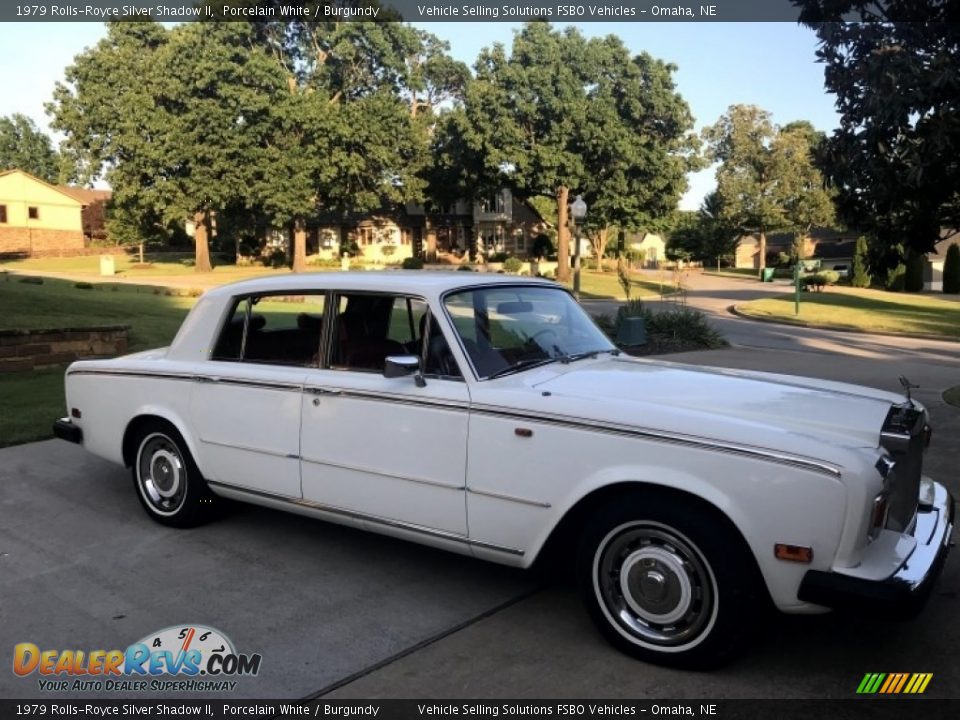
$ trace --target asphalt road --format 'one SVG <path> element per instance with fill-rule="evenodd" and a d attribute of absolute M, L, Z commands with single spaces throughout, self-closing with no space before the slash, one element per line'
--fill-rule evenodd
<path fill-rule="evenodd" d="M 127 473 L 65 442 L 49 441 L 0 450 L 0 654 L 10 653 L 15 642 L 32 642 L 43 648 L 118 649 L 171 624 L 203 623 L 224 631 L 241 651 L 263 654 L 261 675 L 240 681 L 234 697 L 428 697 L 787 698 L 850 698 L 864 672 L 934 672 L 927 697 L 960 697 L 960 623 L 956 622 L 960 559 L 954 556 L 926 611 L 915 621 L 893 623 L 852 616 L 780 617 L 765 625 L 750 652 L 729 667 L 709 674 L 670 670 L 633 661 L 611 649 L 592 628 L 571 587 L 546 584 L 533 575 L 254 506 L 239 508 L 217 523 L 190 531 L 167 530 L 149 521 L 139 507 Z M 714 279 L 691 289 L 689 302 L 710 312 L 736 347 L 720 351 L 684 354 L 670 359 L 811 375 L 897 390 L 900 373 L 922 386 L 915 394 L 931 408 L 936 431 L 925 469 L 959 492 L 960 410 L 943 404 L 939 392 L 960 381 L 960 345 L 779 327 L 724 316 L 735 295 L 770 291 L 737 281 Z M 24 679 L 0 670 L 0 697 L 44 697 L 34 676 Z"/>

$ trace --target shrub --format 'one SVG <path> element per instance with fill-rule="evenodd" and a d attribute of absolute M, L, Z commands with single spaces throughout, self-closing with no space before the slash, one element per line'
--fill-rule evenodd
<path fill-rule="evenodd" d="M 960 246 L 953 242 L 947 250 L 943 271 L 943 292 L 949 294 L 960 294 Z"/>
<path fill-rule="evenodd" d="M 523 262 L 519 259 L 511 256 L 506 258 L 503 262 L 503 269 L 509 273 L 519 273 L 523 266 Z"/>
<path fill-rule="evenodd" d="M 195 265 L 195 259 L 191 258 L 185 258 L 180 261 L 182 265 L 186 266 L 187 267 L 194 267 Z"/>
<path fill-rule="evenodd" d="M 337 268 L 341 267 L 341 260 L 334 258 L 326 258 L 319 256 L 311 258 L 308 262 L 309 265 L 318 267 Z"/>
<path fill-rule="evenodd" d="M 287 259 L 286 252 L 283 250 L 278 248 L 273 250 L 268 254 L 262 257 L 262 262 L 265 267 L 278 268 L 283 267 L 287 265 Z"/>
<path fill-rule="evenodd" d="M 915 293 L 923 290 L 924 282 L 924 273 L 925 257 L 919 254 L 915 254 L 910 257 L 907 262 L 906 271 L 904 279 L 904 289 L 906 292 Z"/>
<path fill-rule="evenodd" d="M 88 290 L 92 290 L 94 286 L 90 283 L 81 281 L 82 282 L 76 282 L 74 286 L 77 289 Z"/>
<path fill-rule="evenodd" d="M 701 312 L 692 308 L 681 306 L 671 310 L 653 311 L 643 305 L 642 301 L 635 299 L 628 302 L 618 310 L 616 318 L 612 323 L 606 318 L 596 318 L 602 329 L 615 339 L 621 323 L 625 318 L 638 317 L 644 319 L 649 341 L 659 344 L 679 344 L 710 348 L 722 347 L 727 344 L 722 335 L 710 326 L 705 315 Z"/>
<path fill-rule="evenodd" d="M 19 283 L 29 284 L 41 285 L 45 282 L 42 277 L 27 276 L 20 278 Z"/>
<path fill-rule="evenodd" d="M 872 278 L 869 271 L 868 260 L 868 246 L 866 238 L 863 235 L 857 238 L 851 277 L 851 284 L 853 287 L 866 288 L 870 286 Z"/>
<path fill-rule="evenodd" d="M 835 284 L 839 278 L 839 274 L 833 271 L 827 271 L 802 277 L 800 281 L 803 288 L 808 290 L 813 289 L 820 292 L 825 286 Z"/>
<path fill-rule="evenodd" d="M 457 269 L 458 271 L 473 272 L 473 268 L 472 268 L 468 265 L 460 265 Z"/>
<path fill-rule="evenodd" d="M 424 267 L 424 263 L 422 259 L 417 257 L 408 257 L 403 260 L 401 267 L 406 270 L 419 270 Z"/>
<path fill-rule="evenodd" d="M 530 252 L 531 256 L 538 258 L 548 258 L 553 254 L 554 250 L 553 242 L 548 235 L 541 233 L 533 239 Z"/>
<path fill-rule="evenodd" d="M 887 290 L 895 292 L 902 292 L 904 288 L 904 278 L 906 270 L 905 266 L 901 263 L 895 267 L 888 270 L 885 285 Z"/>
<path fill-rule="evenodd" d="M 501 263 L 505 262 L 508 258 L 507 252 L 498 252 L 488 256 L 487 261 L 489 263 Z"/>

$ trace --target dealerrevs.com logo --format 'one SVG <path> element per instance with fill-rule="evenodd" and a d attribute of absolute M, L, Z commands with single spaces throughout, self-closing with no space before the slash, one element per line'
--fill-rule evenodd
<path fill-rule="evenodd" d="M 153 691 L 233 691 L 237 685 L 236 677 L 256 676 L 260 670 L 261 654 L 239 654 L 228 637 L 216 629 L 202 625 L 193 624 L 169 627 L 147 636 L 123 650 L 41 650 L 36 644 L 27 642 L 16 644 L 13 655 L 13 673 L 24 678 L 36 675 L 40 691 L 59 692 L 94 691 L 120 692 Z"/>

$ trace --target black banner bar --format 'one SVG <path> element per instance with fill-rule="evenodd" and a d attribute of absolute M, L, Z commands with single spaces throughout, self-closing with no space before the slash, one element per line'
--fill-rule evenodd
<path fill-rule="evenodd" d="M 134 698 L 121 700 L 0 700 L 0 718 L 6 720 L 25 719 L 44 720 L 68 718 L 199 718 L 205 720 L 225 720 L 231 718 L 343 718 L 347 719 L 408 720 L 455 718 L 614 718 L 688 717 L 727 720 L 777 719 L 888 720 L 957 718 L 960 711 L 960 700 L 927 700 L 918 698 L 892 697 L 888 699 L 806 700 L 594 700 L 578 699 L 555 701 L 513 699 L 479 700 L 242 700 L 151 700 Z"/>
<path fill-rule="evenodd" d="M 338 20 L 432 22 L 517 22 L 540 19 L 561 23 L 616 22 L 798 22 L 799 10 L 788 0 L 681 0 L 677 2 L 656 2 L 652 0 L 438 0 L 253 0 L 101 0 L 90 2 L 82 0 L 37 0 L 33 1 L 5 0 L 0 6 L 0 22 L 100 22 L 116 20 L 152 20 L 165 22 L 208 21 L 293 21 L 326 22 Z"/>

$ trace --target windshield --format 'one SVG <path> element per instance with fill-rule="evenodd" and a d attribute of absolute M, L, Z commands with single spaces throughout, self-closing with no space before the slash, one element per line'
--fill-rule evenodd
<path fill-rule="evenodd" d="M 480 378 L 489 378 L 556 361 L 567 362 L 605 352 L 616 352 L 615 348 L 572 297 L 563 289 L 541 286 L 494 286 L 461 291 L 447 295 L 444 302 L 460 340 Z"/>

